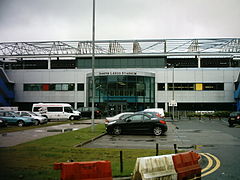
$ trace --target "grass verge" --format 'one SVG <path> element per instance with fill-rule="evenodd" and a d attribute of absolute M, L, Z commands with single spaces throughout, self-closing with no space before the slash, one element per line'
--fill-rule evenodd
<path fill-rule="evenodd" d="M 137 157 L 151 156 L 155 154 L 155 150 L 137 149 L 122 149 L 123 153 L 124 167 L 123 173 L 120 173 L 119 156 L 119 149 L 104 149 L 78 148 L 74 147 L 74 145 L 82 143 L 97 136 L 101 134 L 105 131 L 104 125 L 97 125 L 94 132 L 91 131 L 91 128 L 86 128 L 75 131 L 65 133 L 40 139 L 12 147 L 6 148 L 0 148 L 0 161 L 1 165 L 0 172 L 0 179 L 11 180 L 16 180 L 20 179 L 29 180 L 55 180 L 60 179 L 60 170 L 53 170 L 53 164 L 56 162 L 66 162 L 70 160 L 78 161 L 86 161 L 107 160 L 111 161 L 112 171 L 113 176 L 129 176 L 132 172 L 134 168 L 135 162 Z M 173 153 L 173 151 L 161 151 L 161 154 L 166 154 Z"/>

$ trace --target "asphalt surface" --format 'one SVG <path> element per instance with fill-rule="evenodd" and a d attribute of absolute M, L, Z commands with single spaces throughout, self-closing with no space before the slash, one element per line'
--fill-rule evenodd
<path fill-rule="evenodd" d="M 240 158 L 239 154 L 240 150 L 240 127 L 239 125 L 229 129 L 228 124 L 226 119 L 219 120 L 217 119 L 215 120 L 209 120 L 187 121 L 179 121 L 173 123 L 179 128 L 177 131 L 180 136 L 182 136 L 181 139 L 186 141 L 187 139 L 190 142 L 186 144 L 194 143 L 198 145 L 197 152 L 209 153 L 217 157 L 221 164 L 219 169 L 203 178 L 201 179 L 216 180 L 227 180 L 231 179 L 236 180 L 240 180 L 240 165 L 239 167 Z"/>
<path fill-rule="evenodd" d="M 210 167 L 203 173 L 201 173 L 205 175 L 201 179 L 216 180 L 227 180 L 231 179 L 236 180 L 240 179 L 240 165 L 239 167 L 240 158 L 239 154 L 240 150 L 240 126 L 236 126 L 232 128 L 228 127 L 227 119 L 216 119 L 212 120 L 206 119 L 198 120 L 200 119 L 186 119 L 172 122 L 167 122 L 168 126 L 168 131 L 165 136 L 156 137 L 149 135 L 122 135 L 116 136 L 110 135 L 106 135 L 98 139 L 91 143 L 85 145 L 84 147 L 93 148 L 117 148 L 122 149 L 129 148 L 133 149 L 138 148 L 145 149 L 152 149 L 156 148 L 156 144 L 160 145 L 159 146 L 159 150 L 166 149 L 173 149 L 174 144 L 177 144 L 178 150 L 184 150 L 188 151 L 192 150 L 202 154 L 203 152 L 201 164 L 202 169 L 209 165 Z M 204 155 L 208 155 L 209 158 L 211 158 L 212 164 L 210 162 Z"/>

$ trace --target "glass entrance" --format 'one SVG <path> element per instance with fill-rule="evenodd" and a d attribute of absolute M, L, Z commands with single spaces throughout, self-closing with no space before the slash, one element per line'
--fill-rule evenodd
<path fill-rule="evenodd" d="M 112 114 L 117 114 L 123 112 L 129 111 L 133 112 L 140 111 L 146 108 L 146 107 L 150 107 L 154 106 L 155 100 L 155 77 L 141 76 L 114 75 L 110 75 L 106 76 L 95 76 L 95 103 L 101 110 L 106 111 Z M 90 105 L 92 100 L 91 94 L 92 96 L 92 88 L 91 77 L 88 77 L 88 101 Z"/>

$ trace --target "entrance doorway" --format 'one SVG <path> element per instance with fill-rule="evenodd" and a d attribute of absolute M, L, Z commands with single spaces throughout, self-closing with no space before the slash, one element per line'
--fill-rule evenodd
<path fill-rule="evenodd" d="M 120 113 L 128 111 L 128 106 L 127 102 L 108 102 L 107 105 L 107 111 L 109 116 L 113 116 Z"/>

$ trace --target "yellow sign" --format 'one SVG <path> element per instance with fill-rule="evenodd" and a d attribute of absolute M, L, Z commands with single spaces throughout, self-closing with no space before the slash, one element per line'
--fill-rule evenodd
<path fill-rule="evenodd" d="M 203 84 L 201 83 L 196 83 L 196 90 L 198 91 L 202 91 L 203 89 Z"/>

